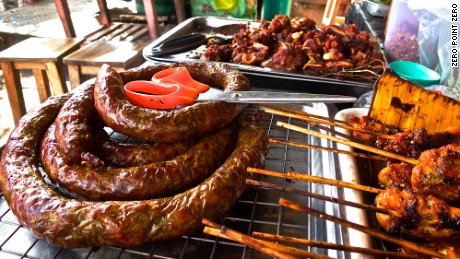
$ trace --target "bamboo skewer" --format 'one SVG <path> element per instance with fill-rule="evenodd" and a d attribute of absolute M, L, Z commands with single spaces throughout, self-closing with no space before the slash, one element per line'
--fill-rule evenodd
<path fill-rule="evenodd" d="M 259 106 L 265 107 L 264 110 L 269 109 L 273 110 L 274 111 L 280 111 L 297 115 L 307 116 L 335 123 L 338 125 L 340 124 L 352 126 L 353 125 L 346 121 L 337 120 L 333 118 L 326 117 L 319 115 L 309 113 L 302 111 L 272 105 L 266 104 L 260 104 Z M 278 114 L 281 115 L 283 114 Z"/>
<path fill-rule="evenodd" d="M 362 158 L 385 161 L 386 158 L 382 156 L 378 155 L 366 154 L 350 151 L 329 148 L 317 146 L 301 143 L 289 141 L 279 140 L 270 138 L 269 141 L 273 143 L 281 144 L 286 145 L 303 148 L 320 150 L 338 153 Z"/>
<path fill-rule="evenodd" d="M 399 155 L 383 150 L 373 147 L 356 143 L 346 139 L 343 139 L 311 130 L 294 125 L 278 121 L 275 125 L 285 128 L 299 132 L 321 138 L 325 138 L 329 140 L 334 141 L 339 143 L 368 151 L 377 154 L 390 158 L 402 161 L 413 165 L 417 164 L 418 160 L 406 157 Z"/>
<path fill-rule="evenodd" d="M 338 131 L 334 129 L 337 127 L 331 127 L 319 124 L 320 123 L 315 123 L 311 122 L 310 125 L 315 127 L 316 128 L 323 130 L 332 134 L 335 136 L 340 137 L 346 139 L 350 139 L 348 140 L 353 141 L 367 145 L 371 145 L 367 143 L 366 143 L 361 140 L 357 138 L 353 137 L 353 135 L 344 133 Z"/>
<path fill-rule="evenodd" d="M 261 245 L 264 243 L 260 242 L 260 244 L 245 244 L 269 256 L 277 258 L 298 258 L 295 256 L 287 255 L 271 248 L 269 246 L 267 249 L 266 245 Z M 207 234 L 227 239 L 235 241 L 241 243 L 241 240 L 236 240 L 228 235 L 227 234 L 223 234 L 220 229 L 208 227 L 207 225 L 203 230 L 204 233 Z"/>
<path fill-rule="evenodd" d="M 202 223 L 207 226 L 203 229 L 204 233 L 232 240 L 251 247 L 261 252 L 273 257 L 280 258 L 291 258 L 293 259 L 301 257 L 303 258 L 322 259 L 333 259 L 327 256 L 315 253 L 310 252 L 296 248 L 267 241 L 254 238 L 213 222 L 207 219 L 203 219 Z"/>
<path fill-rule="evenodd" d="M 248 167 L 247 171 L 251 173 L 255 173 L 272 176 L 290 179 L 296 180 L 300 180 L 309 182 L 313 182 L 323 184 L 327 184 L 335 186 L 348 188 L 358 190 L 374 193 L 378 193 L 384 190 L 368 186 L 352 183 L 340 181 L 339 180 L 326 178 L 293 172 L 282 173 L 256 168 Z"/>
<path fill-rule="evenodd" d="M 377 136 L 388 139 L 394 139 L 394 136 L 368 130 L 360 128 L 355 127 L 346 122 L 336 120 L 332 120 L 328 118 L 320 116 L 307 113 L 303 113 L 299 114 L 299 112 L 287 111 L 283 109 L 275 108 L 277 109 L 269 108 L 264 108 L 264 112 L 298 119 L 304 121 L 308 122 L 311 124 L 316 123 L 343 128 L 348 130 L 357 131 L 362 133 L 369 134 Z M 320 117 L 318 118 L 314 118 L 312 117 Z"/>
<path fill-rule="evenodd" d="M 392 211 L 391 211 L 373 206 L 349 201 L 333 197 L 331 197 L 311 192 L 305 191 L 290 187 L 277 185 L 272 183 L 263 182 L 247 179 L 246 183 L 253 186 L 263 187 L 268 188 L 285 191 L 302 195 L 331 202 L 368 210 L 384 214 L 389 214 L 391 215 L 396 214 Z"/>
<path fill-rule="evenodd" d="M 313 215 L 320 218 L 323 218 L 346 227 L 352 228 L 370 235 L 392 243 L 399 245 L 420 253 L 423 254 L 437 257 L 447 259 L 447 256 L 415 243 L 399 238 L 394 237 L 378 231 L 343 219 L 335 217 L 330 215 L 310 208 L 290 201 L 282 198 L 280 198 L 279 203 L 282 206 Z"/>
<path fill-rule="evenodd" d="M 343 245 L 326 242 L 297 238 L 271 234 L 259 232 L 253 232 L 252 237 L 268 240 L 288 243 L 305 245 L 309 246 L 329 249 L 346 251 L 364 254 L 372 255 L 393 257 L 402 258 L 416 258 L 416 256 L 411 255 L 407 255 L 395 252 L 379 250 L 375 249 L 359 247 L 353 246 Z"/>

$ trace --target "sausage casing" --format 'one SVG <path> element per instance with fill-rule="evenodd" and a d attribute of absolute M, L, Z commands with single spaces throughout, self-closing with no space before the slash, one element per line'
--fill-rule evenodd
<path fill-rule="evenodd" d="M 95 138 L 95 154 L 99 157 L 108 165 L 112 165 L 118 167 L 125 167 L 138 166 L 160 161 L 169 160 L 188 151 L 192 147 L 196 140 L 188 140 L 172 143 L 143 143 L 121 142 L 111 138 L 104 129 L 96 128 L 93 133 Z"/>
<path fill-rule="evenodd" d="M 89 200 L 137 200 L 169 196 L 185 190 L 201 182 L 223 163 L 233 149 L 236 142 L 237 135 L 236 126 L 232 125 L 203 138 L 187 152 L 170 160 L 157 162 L 139 166 L 118 168 L 107 166 L 96 168 L 75 164 L 67 164 L 57 149 L 57 143 L 54 132 L 55 128 L 52 124 L 44 137 L 41 146 L 41 158 L 42 164 L 50 179 L 71 192 Z"/>
<path fill-rule="evenodd" d="M 268 147 L 268 138 L 264 130 L 253 124 L 244 125 L 240 131 L 236 148 L 223 165 L 218 168 L 208 179 L 195 187 L 171 197 L 138 201 L 110 201 L 100 202 L 69 199 L 60 195 L 46 184 L 40 174 L 38 148 L 47 128 L 53 123 L 60 108 L 69 96 L 64 95 L 59 97 L 51 98 L 36 109 L 25 115 L 11 134 L 3 152 L 0 164 L 0 186 L 12 211 L 22 225 L 29 229 L 39 238 L 58 245 L 75 247 L 98 246 L 105 245 L 123 247 L 138 245 L 156 240 L 162 240 L 190 234 L 202 228 L 201 221 L 203 217 L 217 221 L 233 206 L 246 188 L 245 180 L 248 176 L 247 167 L 262 167 Z"/>
<path fill-rule="evenodd" d="M 100 121 L 98 114 L 94 107 L 94 84 L 86 84 L 75 89 L 73 95 L 62 107 L 56 119 L 56 128 L 55 132 L 58 146 L 64 160 L 69 163 L 82 163 L 82 152 L 94 152 L 94 138 L 92 128 L 92 123 Z"/>
<path fill-rule="evenodd" d="M 195 80 L 215 87 L 222 88 L 226 91 L 244 90 L 250 90 L 249 80 L 238 70 L 228 65 L 216 63 L 208 63 L 176 64 L 158 65 L 119 73 L 109 66 L 103 66 L 96 79 L 94 94 L 96 107 L 104 122 L 115 131 L 130 137 L 155 142 L 176 142 L 201 136 L 214 131 L 230 123 L 243 111 L 246 105 L 220 102 L 210 102 L 198 103 L 178 109 L 166 110 L 149 109 L 133 105 L 126 99 L 123 89 L 124 84 L 136 80 L 150 80 L 155 73 L 174 66 L 185 66 Z"/>

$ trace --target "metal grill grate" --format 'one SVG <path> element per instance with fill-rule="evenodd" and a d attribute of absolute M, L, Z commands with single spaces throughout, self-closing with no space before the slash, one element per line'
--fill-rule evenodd
<path fill-rule="evenodd" d="M 76 249 L 62 248 L 37 239 L 27 230 L 19 225 L 2 195 L 0 201 L 0 258 L 223 258 L 227 259 L 236 258 L 268 258 L 261 253 L 238 243 L 200 233 L 171 240 L 151 243 L 142 246 L 123 249 L 111 247 L 85 248 Z M 250 235 L 252 231 L 271 233 L 342 244 L 342 229 L 338 226 L 326 221 L 305 214 L 280 207 L 278 201 L 280 197 L 288 199 L 334 215 L 340 215 L 339 206 L 322 201 L 281 191 L 259 187 L 249 187 L 234 208 L 223 220 L 221 224 L 246 234 Z M 265 169 L 279 172 L 294 171 L 336 179 L 335 156 L 329 152 L 297 148 L 272 143 L 266 161 Z M 275 125 L 276 121 L 284 121 L 304 127 L 310 128 L 306 123 L 280 116 L 271 116 L 265 113 L 261 123 L 272 138 L 328 147 L 332 147 L 332 143 L 325 140 L 280 128 Z M 340 196 L 337 188 L 318 184 L 287 180 L 266 176 L 260 176 L 259 180 L 297 188 L 330 196 Z M 312 106 L 294 106 L 296 108 L 324 116 L 331 116 L 332 108 L 323 104 L 316 104 Z M 348 255 L 336 251 L 312 248 L 311 251 L 328 255 L 337 258 L 347 258 Z M 254 112 L 257 108 L 249 111 Z"/>

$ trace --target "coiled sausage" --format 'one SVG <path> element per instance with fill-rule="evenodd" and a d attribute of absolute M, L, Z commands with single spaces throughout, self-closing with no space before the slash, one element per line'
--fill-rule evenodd
<path fill-rule="evenodd" d="M 192 147 L 196 140 L 185 140 L 180 142 L 170 143 L 145 143 L 121 142 L 111 138 L 109 136 L 105 130 L 97 128 L 93 132 L 95 139 L 95 154 L 103 160 L 105 164 L 120 167 L 125 167 L 138 166 L 160 161 L 169 160 L 188 151 Z"/>
<path fill-rule="evenodd" d="M 56 128 L 52 124 L 44 137 L 41 146 L 41 158 L 42 164 L 51 181 L 58 184 L 73 193 L 90 200 L 137 200 L 169 196 L 185 190 L 199 183 L 212 173 L 216 168 L 222 164 L 234 148 L 237 136 L 237 130 L 236 125 L 231 125 L 215 133 L 205 137 L 185 153 L 173 159 L 139 166 L 120 168 L 106 166 L 98 168 L 66 163 L 57 149 L 57 143 L 54 132 Z"/>
<path fill-rule="evenodd" d="M 234 205 L 246 187 L 245 181 L 248 176 L 247 167 L 262 167 L 268 148 L 268 138 L 265 131 L 256 125 L 249 123 L 243 126 L 240 131 L 236 148 L 223 165 L 218 168 L 208 179 L 195 187 L 171 197 L 150 200 L 128 201 L 110 201 L 100 202 L 69 199 L 60 195 L 46 184 L 41 176 L 38 164 L 39 157 L 38 150 L 41 140 L 47 129 L 54 121 L 60 108 L 70 95 L 53 97 L 23 117 L 11 134 L 4 150 L 0 164 L 0 186 L 12 211 L 22 225 L 29 229 L 39 238 L 60 246 L 80 247 L 105 245 L 123 247 L 139 245 L 148 242 L 167 239 L 189 234 L 202 228 L 201 221 L 203 217 L 216 221 Z"/>
<path fill-rule="evenodd" d="M 82 154 L 86 152 L 90 153 L 94 152 L 94 138 L 92 129 L 95 125 L 94 124 L 101 121 L 94 106 L 94 85 L 89 83 L 75 89 L 73 95 L 63 106 L 56 119 L 56 128 L 55 132 L 57 141 L 57 146 L 64 160 L 68 163 L 82 163 Z"/>
<path fill-rule="evenodd" d="M 175 142 L 201 136 L 207 133 L 212 132 L 228 124 L 243 111 L 246 105 L 220 102 L 210 102 L 198 103 L 178 109 L 166 110 L 149 109 L 133 105 L 126 99 L 123 89 L 125 83 L 136 80 L 150 80 L 155 73 L 168 68 L 178 66 L 185 66 L 194 79 L 214 87 L 222 88 L 226 91 L 241 91 L 250 90 L 249 80 L 238 70 L 226 64 L 212 63 L 174 63 L 176 64 L 158 65 L 119 73 L 109 66 L 105 65 L 101 69 L 96 79 L 94 92 L 95 100 L 95 105 L 104 122 L 115 131 L 131 137 L 153 142 Z"/>

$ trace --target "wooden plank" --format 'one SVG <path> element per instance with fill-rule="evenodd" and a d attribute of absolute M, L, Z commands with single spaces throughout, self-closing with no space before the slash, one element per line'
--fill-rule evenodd
<path fill-rule="evenodd" d="M 87 38 L 87 41 L 90 42 L 95 41 L 102 38 L 106 35 L 109 34 L 120 27 L 122 25 L 118 23 L 117 24 L 113 24 L 108 27 L 106 27 L 103 29 L 94 34 Z"/>
<path fill-rule="evenodd" d="M 143 25 L 132 24 L 130 28 L 122 33 L 121 35 L 120 33 L 120 39 L 123 40 L 127 39 L 129 36 L 135 33 L 142 28 L 147 26 Z"/>
<path fill-rule="evenodd" d="M 121 26 L 117 28 L 117 29 L 106 35 L 104 37 L 105 40 L 121 40 L 120 37 L 120 35 L 130 28 L 132 26 L 129 24 L 121 24 Z"/>
<path fill-rule="evenodd" d="M 132 42 L 137 40 L 143 37 L 149 32 L 148 28 L 144 27 L 140 29 L 139 30 L 128 37 L 127 36 L 126 40 Z"/>

